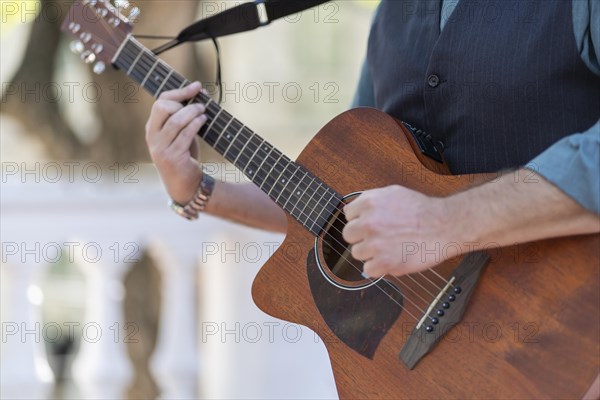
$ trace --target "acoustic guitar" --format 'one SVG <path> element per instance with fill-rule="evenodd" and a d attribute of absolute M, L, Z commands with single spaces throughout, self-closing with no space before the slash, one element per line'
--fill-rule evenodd
<path fill-rule="evenodd" d="M 342 207 L 364 190 L 397 184 L 434 196 L 444 196 L 494 178 L 490 175 L 450 175 L 438 148 L 425 132 L 373 109 L 355 109 L 337 116 L 319 132 L 294 162 L 206 96 L 200 93 L 193 101 L 205 103 L 209 121 L 198 134 L 288 213 L 289 225 L 285 241 L 258 273 L 251 292 L 258 307 L 274 317 L 307 326 L 320 336 L 328 351 L 340 398 L 529 398 L 582 398 L 597 377 L 600 365 L 600 234 L 569 237 L 471 253 L 416 275 L 367 279 L 362 275 L 362 262 L 353 259 L 340 233 L 345 223 Z M 86 63 L 95 63 L 94 72 L 102 72 L 108 64 L 120 69 L 156 97 L 164 91 L 183 87 L 190 83 L 131 36 L 132 27 L 128 19 L 106 1 L 75 2 L 62 27 L 78 39 L 71 46 Z"/>

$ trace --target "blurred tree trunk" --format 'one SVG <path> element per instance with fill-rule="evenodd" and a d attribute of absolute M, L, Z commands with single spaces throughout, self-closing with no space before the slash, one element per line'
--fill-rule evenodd
<path fill-rule="evenodd" d="M 53 79 L 55 75 L 55 59 L 61 40 L 60 23 L 44 16 L 56 14 L 57 8 L 62 10 L 61 15 L 65 15 L 67 8 L 64 1 L 50 0 L 41 0 L 40 15 L 32 24 L 30 37 L 21 64 L 10 83 L 17 90 L 16 94 L 9 95 L 5 92 L 2 101 L 2 111 L 14 117 L 24 124 L 25 128 L 36 135 L 45 145 L 50 156 L 57 158 L 71 158 L 76 154 L 80 156 L 85 156 L 84 146 L 80 142 L 61 115 L 58 105 L 58 101 L 46 101 L 47 98 L 53 99 L 57 98 L 56 93 L 50 93 L 42 95 L 44 88 L 53 88 Z"/>
<path fill-rule="evenodd" d="M 103 90 L 94 106 L 101 125 L 101 135 L 92 143 L 81 142 L 62 114 L 57 101 L 47 101 L 57 96 L 43 92 L 44 88 L 51 88 L 56 75 L 56 61 L 59 49 L 71 41 L 70 37 L 60 32 L 61 19 L 51 20 L 43 16 L 56 14 L 56 8 L 61 7 L 63 17 L 72 1 L 61 0 L 41 0 L 41 16 L 32 23 L 31 33 L 22 62 L 11 81 L 14 88 L 18 88 L 18 93 L 9 96 L 5 93 L 2 102 L 2 111 L 14 117 L 24 124 L 25 128 L 42 141 L 50 157 L 57 159 L 86 158 L 104 163 L 123 163 L 149 160 L 144 140 L 144 126 L 154 100 L 121 72 L 109 68 L 99 77 L 88 72 L 88 78 Z M 187 0 L 142 0 L 134 3 L 143 11 L 133 32 L 139 34 L 175 36 L 180 30 L 195 20 L 199 2 Z M 197 61 L 194 46 L 183 45 L 164 56 L 165 61 L 191 79 L 199 79 L 201 67 Z M 164 41 L 145 41 L 151 49 Z M 38 95 L 25 95 L 24 90 L 34 88 Z M 80 63 L 79 58 L 74 55 L 68 62 Z"/>
<path fill-rule="evenodd" d="M 144 141 L 145 124 L 154 100 L 152 96 L 136 84 L 121 71 L 108 70 L 104 73 L 94 78 L 103 89 L 103 95 L 97 104 L 97 108 L 102 125 L 102 133 L 92 150 L 92 159 L 123 163 L 150 159 Z M 179 31 L 194 21 L 199 1 L 146 0 L 135 3 L 143 11 L 134 29 L 134 34 L 169 36 L 176 36 Z M 161 56 L 167 63 L 190 79 L 197 79 L 199 70 L 194 47 L 186 44 L 169 51 Z M 165 40 L 141 40 L 151 49 L 159 46 Z"/>

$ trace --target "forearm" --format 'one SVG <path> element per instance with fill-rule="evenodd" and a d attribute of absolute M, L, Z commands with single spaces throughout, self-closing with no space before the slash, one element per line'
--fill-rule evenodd
<path fill-rule="evenodd" d="M 210 214 L 256 228 L 283 233 L 287 232 L 287 219 L 283 210 L 278 206 L 263 192 L 259 188 L 252 184 L 237 184 L 222 182 L 218 181 L 216 184 L 212 195 L 206 210 Z"/>
<path fill-rule="evenodd" d="M 505 174 L 497 180 L 449 197 L 445 201 L 447 215 L 451 217 L 452 232 L 464 242 L 475 243 L 473 247 L 482 248 L 490 246 L 504 246 L 555 237 L 600 232 L 600 216 L 585 209 L 555 186 L 539 175 L 534 175 L 528 170 L 520 170 L 515 173 Z M 525 175 L 531 179 L 524 180 Z"/>

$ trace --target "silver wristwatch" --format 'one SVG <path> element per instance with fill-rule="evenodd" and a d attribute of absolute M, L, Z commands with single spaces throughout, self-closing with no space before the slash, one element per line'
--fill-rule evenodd
<path fill-rule="evenodd" d="M 204 211 L 214 189 L 215 181 L 210 175 L 203 173 L 201 181 L 197 191 L 191 200 L 186 205 L 182 205 L 172 200 L 169 203 L 170 208 L 179 215 L 189 220 L 196 220 L 200 212 Z"/>

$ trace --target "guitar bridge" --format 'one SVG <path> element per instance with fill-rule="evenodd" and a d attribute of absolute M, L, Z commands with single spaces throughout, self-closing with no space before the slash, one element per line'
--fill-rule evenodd
<path fill-rule="evenodd" d="M 486 252 L 474 252 L 467 255 L 454 271 L 453 276 L 445 287 L 432 302 L 422 318 L 415 327 L 402 349 L 399 356 L 409 369 L 414 368 L 418 361 L 430 351 L 441 338 L 448 331 L 461 320 L 471 295 L 479 279 L 481 273 L 490 258 Z"/>

